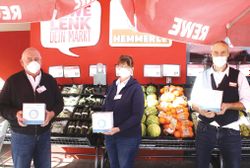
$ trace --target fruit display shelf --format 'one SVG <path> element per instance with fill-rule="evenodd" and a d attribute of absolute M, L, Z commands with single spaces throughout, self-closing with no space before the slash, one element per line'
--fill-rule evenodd
<path fill-rule="evenodd" d="M 140 150 L 159 151 L 177 151 L 181 152 L 176 154 L 172 152 L 163 156 L 161 155 L 157 155 L 153 152 L 149 155 L 141 155 L 138 157 L 146 157 L 155 158 L 159 157 L 170 158 L 191 158 L 196 157 L 195 150 L 195 139 L 173 139 L 175 138 L 170 139 L 164 138 L 166 139 L 152 138 L 143 138 L 140 146 Z M 104 163 L 107 164 L 108 160 L 104 145 L 97 145 L 93 142 L 90 142 L 90 139 L 86 137 L 64 137 L 62 136 L 58 137 L 52 136 L 51 141 L 52 147 L 54 146 L 74 148 L 91 148 L 95 150 L 95 154 L 91 156 L 95 156 L 95 168 L 99 167 L 105 167 Z M 250 138 L 242 138 L 242 157 L 250 158 Z M 222 158 L 217 148 L 216 147 L 212 154 L 212 159 L 211 163 L 215 166 L 222 166 Z M 3 144 L 11 144 L 11 134 L 7 133 L 4 140 Z M 82 154 L 80 150 L 77 152 L 72 154 L 76 155 L 86 155 L 86 154 Z M 66 153 L 71 154 L 73 153 Z"/>

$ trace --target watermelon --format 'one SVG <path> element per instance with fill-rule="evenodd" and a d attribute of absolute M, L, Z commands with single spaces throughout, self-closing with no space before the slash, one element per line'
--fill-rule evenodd
<path fill-rule="evenodd" d="M 145 112 L 145 113 L 147 116 L 152 115 L 157 115 L 158 113 L 158 111 L 156 107 L 154 106 L 149 106 L 151 107 L 147 107 L 144 112 Z"/>
<path fill-rule="evenodd" d="M 142 117 L 141 123 L 145 123 L 146 119 L 146 115 L 144 113 Z"/>
<path fill-rule="evenodd" d="M 146 124 L 146 125 L 155 124 L 159 125 L 160 124 L 159 121 L 158 117 L 154 115 L 150 115 L 147 117 Z"/>
<path fill-rule="evenodd" d="M 146 134 L 147 129 L 145 124 L 141 123 L 142 136 L 143 138 Z"/>
<path fill-rule="evenodd" d="M 147 131 L 147 135 L 151 137 L 156 137 L 160 136 L 161 132 L 161 127 L 159 125 L 155 124 L 150 124 L 149 126 L 148 124 Z"/>

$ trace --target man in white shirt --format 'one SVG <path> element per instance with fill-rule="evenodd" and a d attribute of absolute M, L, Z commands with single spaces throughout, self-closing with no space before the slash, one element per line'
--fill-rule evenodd
<path fill-rule="evenodd" d="M 223 41 L 218 41 L 212 45 L 211 52 L 213 63 L 212 67 L 206 70 L 197 77 L 192 90 L 191 97 L 192 106 L 193 110 L 199 113 L 199 121 L 197 129 L 196 138 L 197 166 L 199 168 L 208 168 L 211 157 L 211 153 L 215 146 L 219 148 L 223 158 L 224 164 L 226 168 L 240 168 L 241 154 L 241 139 L 238 120 L 239 118 L 239 110 L 244 110 L 249 109 L 250 99 L 250 88 L 247 80 L 245 76 L 237 70 L 232 68 L 226 63 L 229 56 L 229 49 L 227 44 Z M 215 90 L 223 92 L 220 109 L 218 112 L 206 110 L 204 107 L 204 103 L 200 103 L 201 101 L 206 102 L 207 100 L 202 95 L 202 90 L 211 90 L 211 92 Z"/>

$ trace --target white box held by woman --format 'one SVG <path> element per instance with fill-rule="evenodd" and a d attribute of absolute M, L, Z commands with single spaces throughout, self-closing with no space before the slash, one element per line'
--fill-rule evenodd
<path fill-rule="evenodd" d="M 92 123 L 93 133 L 100 133 L 107 132 L 111 131 L 111 130 L 113 127 L 113 112 L 109 111 L 104 111 L 106 112 L 94 112 L 92 115 Z"/>

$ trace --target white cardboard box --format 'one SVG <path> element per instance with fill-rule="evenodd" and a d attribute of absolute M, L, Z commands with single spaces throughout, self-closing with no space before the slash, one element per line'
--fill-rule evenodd
<path fill-rule="evenodd" d="M 43 124 L 43 123 L 45 119 L 46 104 L 42 103 L 23 103 L 23 117 L 25 121 L 24 124 L 29 125 L 39 125 Z"/>
<path fill-rule="evenodd" d="M 200 100 L 199 98 L 200 102 L 198 104 L 201 108 L 205 110 L 209 110 L 215 112 L 220 112 L 221 106 L 223 95 L 223 91 L 216 90 L 210 89 L 205 89 L 200 92 Z"/>
<path fill-rule="evenodd" d="M 92 114 L 92 123 L 93 133 L 101 133 L 110 131 L 113 127 L 113 112 L 109 111 L 107 112 L 96 112 Z"/>

